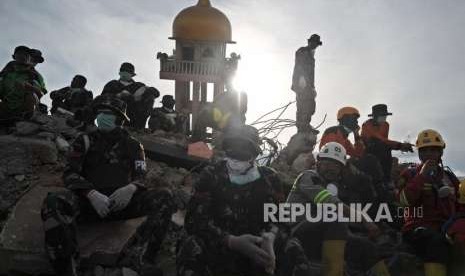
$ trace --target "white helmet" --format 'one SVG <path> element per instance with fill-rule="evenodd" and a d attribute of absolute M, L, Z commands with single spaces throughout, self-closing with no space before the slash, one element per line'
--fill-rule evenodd
<path fill-rule="evenodd" d="M 320 150 L 320 151 L 317 156 L 319 158 L 329 158 L 337 161 L 343 164 L 344 166 L 346 163 L 346 151 L 344 147 L 340 144 L 336 142 L 327 142 Z"/>

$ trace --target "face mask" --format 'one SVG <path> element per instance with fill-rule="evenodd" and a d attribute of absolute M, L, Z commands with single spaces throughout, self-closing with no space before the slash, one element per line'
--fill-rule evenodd
<path fill-rule="evenodd" d="M 77 93 L 81 91 L 81 88 L 72 88 L 70 89 L 71 93 L 72 94 Z"/>
<path fill-rule="evenodd" d="M 101 113 L 97 115 L 96 119 L 96 123 L 98 128 L 104 131 L 109 131 L 113 130 L 116 126 L 115 122 L 116 120 L 116 115 L 103 113 Z"/>
<path fill-rule="evenodd" d="M 246 173 L 248 169 L 252 168 L 253 166 L 250 161 L 242 161 L 230 158 L 226 158 L 226 165 L 228 169 L 229 173 L 236 174 L 241 174 Z"/>
<path fill-rule="evenodd" d="M 244 174 L 235 174 L 229 173 L 229 178 L 231 183 L 237 185 L 244 185 L 252 182 L 260 178 L 261 177 L 257 167 L 255 166 L 246 171 L 248 172 Z"/>
<path fill-rule="evenodd" d="M 381 117 L 377 117 L 376 120 L 378 123 L 382 123 L 386 122 L 387 116 L 379 116 Z"/>
<path fill-rule="evenodd" d="M 131 73 L 122 71 L 120 73 L 119 71 L 120 78 L 122 81 L 126 81 L 127 82 L 132 80 L 133 75 Z"/>
<path fill-rule="evenodd" d="M 344 128 L 346 132 L 350 134 L 352 131 L 353 133 L 353 130 L 343 125 Z"/>

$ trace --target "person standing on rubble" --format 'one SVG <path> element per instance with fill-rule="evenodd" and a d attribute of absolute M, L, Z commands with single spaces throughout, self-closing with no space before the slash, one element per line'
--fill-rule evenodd
<path fill-rule="evenodd" d="M 151 131 L 162 130 L 166 132 L 179 133 L 183 133 L 185 129 L 185 122 L 186 118 L 176 111 L 174 109 L 175 104 L 175 100 L 172 95 L 164 95 L 162 99 L 162 107 L 156 108 L 152 111 L 148 124 Z"/>
<path fill-rule="evenodd" d="M 308 266 L 303 251 L 297 242 L 284 247 L 282 230 L 277 224 L 264 221 L 264 203 L 278 203 L 284 200 L 283 186 L 275 171 L 270 168 L 257 166 L 254 161 L 260 153 L 258 131 L 253 127 L 245 125 L 232 130 L 226 134 L 223 142 L 226 158 L 203 169 L 194 187 L 194 193 L 187 208 L 185 226 L 188 236 L 182 243 L 177 255 L 177 276 L 198 275 L 309 275 Z M 285 263 L 290 267 L 276 266 L 276 260 L 292 259 Z M 281 255 L 278 249 L 282 249 L 285 252 Z"/>
<path fill-rule="evenodd" d="M 386 120 L 386 117 L 393 114 L 387 111 L 387 105 L 383 104 L 377 104 L 372 107 L 372 114 L 367 115 L 372 118 L 363 123 L 362 127 L 361 136 L 363 141 L 366 146 L 366 152 L 372 154 L 377 157 L 383 169 L 384 180 L 387 184 L 391 179 L 392 159 L 392 150 L 400 150 L 404 152 L 413 152 L 412 145 L 409 143 L 405 143 L 389 140 L 389 124 Z"/>
<path fill-rule="evenodd" d="M 315 57 L 314 57 L 316 48 L 322 45 L 322 42 L 319 35 L 314 34 L 307 40 L 308 45 L 297 50 L 295 56 L 295 64 L 293 73 L 291 90 L 296 93 L 296 102 L 297 106 L 296 121 L 297 131 L 307 133 L 312 131 L 312 128 L 310 124 L 312 115 L 315 113 L 316 102 L 315 101 L 316 94 L 315 83 Z"/>
<path fill-rule="evenodd" d="M 74 114 L 79 110 L 86 108 L 92 102 L 93 98 L 93 93 L 85 88 L 87 80 L 84 76 L 80 75 L 75 75 L 72 80 L 70 86 L 65 87 L 51 92 L 50 97 L 52 100 L 52 106 L 51 113 L 53 114 L 62 112 L 70 112 Z"/>
<path fill-rule="evenodd" d="M 45 234 L 46 250 L 57 275 L 76 275 L 76 268 L 79 257 L 76 223 L 83 221 L 99 221 L 118 220 L 142 216 L 147 216 L 146 220 L 137 230 L 135 238 L 139 242 L 147 243 L 146 250 L 143 254 L 141 267 L 153 266 L 157 252 L 166 233 L 171 216 L 175 209 L 171 193 L 165 190 L 159 191 L 147 190 L 144 184 L 144 176 L 146 172 L 146 167 L 144 151 L 142 145 L 126 131 L 122 127 L 123 123 L 129 120 L 125 113 L 125 103 L 117 98 L 101 96 L 97 101 L 97 130 L 80 135 L 73 144 L 63 176 L 64 183 L 67 190 L 48 194 L 44 201 L 41 213 Z"/>
<path fill-rule="evenodd" d="M 390 275 L 385 263 L 378 255 L 375 246 L 367 239 L 350 234 L 347 223 L 337 222 L 308 222 L 302 214 L 295 222 L 291 223 L 292 233 L 302 244 L 309 260 L 322 260 L 324 275 L 344 275 L 344 259 L 349 263 L 349 267 L 353 264 L 358 263 L 357 268 L 366 271 L 370 270 L 376 275 L 382 276 Z M 343 202 L 338 197 L 343 174 L 343 169 L 346 164 L 346 152 L 344 147 L 336 142 L 329 142 L 323 146 L 317 156 L 316 170 L 306 170 L 298 176 L 287 199 L 287 203 L 298 203 L 302 204 L 311 203 L 313 209 L 318 204 L 338 204 Z M 364 222 L 363 224 L 370 237 L 376 237 L 379 233 L 379 229 L 374 223 Z M 349 206 L 344 205 L 344 213 L 350 213 Z"/>
<path fill-rule="evenodd" d="M 449 243 L 441 229 L 445 222 L 455 214 L 455 210 L 459 188 L 459 181 L 452 171 L 443 165 L 442 158 L 446 145 L 440 133 L 430 128 L 419 133 L 416 143 L 421 164 L 407 168 L 401 175 L 400 184 L 399 200 L 402 205 L 409 208 L 408 216 L 405 217 L 405 223 L 402 229 L 403 239 L 415 249 L 417 255 L 423 259 L 425 276 L 447 276 L 447 265 L 451 256 L 451 248 Z M 421 216 L 414 210 L 422 206 L 422 212 Z"/>
<path fill-rule="evenodd" d="M 147 86 L 143 83 L 134 81 L 134 76 L 136 76 L 134 65 L 128 62 L 123 62 L 120 67 L 119 74 L 120 78 L 117 80 L 112 80 L 105 85 L 101 94 L 104 95 L 112 95 L 117 97 L 126 102 L 128 108 L 127 112 L 128 116 L 131 120 L 128 124 L 128 126 L 140 129 L 145 128 L 146 123 L 151 111 L 152 111 L 155 99 L 161 94 L 156 88 Z"/>
<path fill-rule="evenodd" d="M 2 124 L 9 124 L 17 120 L 31 118 L 39 103 L 39 100 L 45 92 L 39 82 L 39 75 L 33 68 L 34 61 L 32 60 L 31 49 L 25 46 L 19 46 L 15 48 L 13 56 L 14 61 L 10 61 L 0 73 L 0 118 Z"/>

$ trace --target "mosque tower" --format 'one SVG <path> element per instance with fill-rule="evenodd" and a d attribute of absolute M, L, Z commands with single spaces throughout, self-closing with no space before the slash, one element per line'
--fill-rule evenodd
<path fill-rule="evenodd" d="M 196 121 L 199 111 L 219 94 L 231 89 L 231 81 L 235 73 L 240 56 L 232 52 L 231 57 L 226 58 L 226 45 L 233 43 L 231 23 L 225 14 L 211 5 L 210 0 L 199 0 L 197 4 L 181 11 L 174 19 L 171 39 L 175 41 L 176 45 L 172 57 L 160 52 L 157 56 L 160 61 L 160 79 L 175 80 L 175 88 L 176 110 L 191 114 L 190 130 Z"/>

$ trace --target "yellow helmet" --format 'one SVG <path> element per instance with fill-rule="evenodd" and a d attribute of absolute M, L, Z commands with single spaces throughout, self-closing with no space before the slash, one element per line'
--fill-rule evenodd
<path fill-rule="evenodd" d="M 458 190 L 459 195 L 458 202 L 461 204 L 465 204 L 465 180 L 462 180 L 460 183 L 459 188 L 459 192 Z"/>
<path fill-rule="evenodd" d="M 347 107 L 343 107 L 338 110 L 337 116 L 337 120 L 339 120 L 346 115 L 355 115 L 359 117 L 360 117 L 360 113 L 359 112 L 356 108 L 348 106 Z"/>
<path fill-rule="evenodd" d="M 430 147 L 434 146 L 438 147 L 445 148 L 446 145 L 441 135 L 437 131 L 430 129 L 429 129 L 421 131 L 418 135 L 418 137 L 416 142 L 416 146 L 418 149 L 426 147 Z"/>

